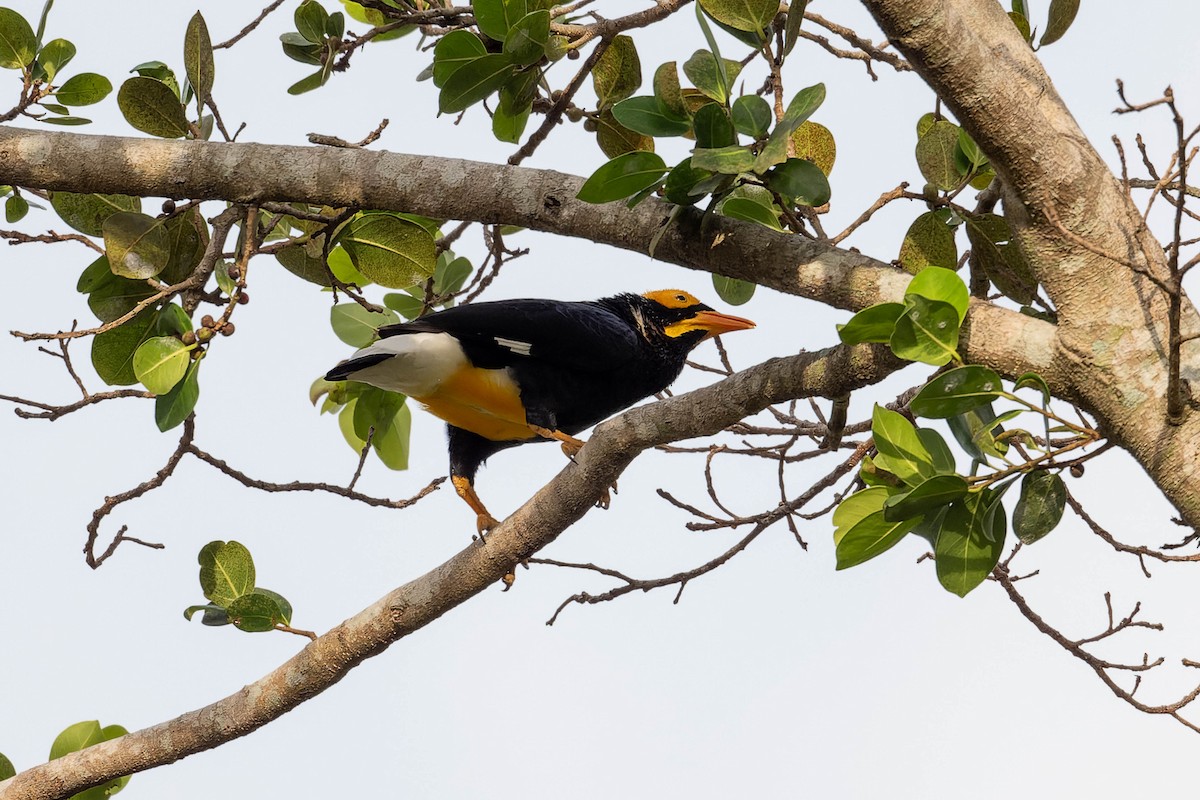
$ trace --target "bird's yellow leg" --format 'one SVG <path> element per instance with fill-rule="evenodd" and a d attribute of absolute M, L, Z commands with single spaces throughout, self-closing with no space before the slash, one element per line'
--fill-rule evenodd
<path fill-rule="evenodd" d="M 576 454 L 582 449 L 586 442 L 557 430 L 554 430 L 530 424 L 529 428 L 539 435 L 545 438 L 560 441 L 564 454 L 573 459 Z"/>
<path fill-rule="evenodd" d="M 500 523 L 489 513 L 476 493 L 471 482 L 464 476 L 452 476 L 451 480 L 456 492 L 470 507 L 477 515 L 477 529 L 481 538 L 489 530 Z"/>

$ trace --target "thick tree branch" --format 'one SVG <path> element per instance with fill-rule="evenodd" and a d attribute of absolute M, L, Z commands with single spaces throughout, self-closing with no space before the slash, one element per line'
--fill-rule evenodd
<path fill-rule="evenodd" d="M 674 207 L 651 198 L 630 211 L 621 203 L 593 205 L 574 199 L 583 180 L 560 172 L 452 159 L 347 149 L 140 139 L 0 128 L 0 173 L 8 183 L 63 191 L 118 193 L 193 199 L 219 199 L 257 205 L 272 201 L 406 211 L 438 218 L 512 225 L 594 241 L 642 253 L 648 252 Z M 899 300 L 911 275 L 855 251 L 775 232 L 752 223 L 716 216 L 701 224 L 700 212 L 687 208 L 653 250 L 657 260 L 752 281 L 783 292 L 854 311 L 878 302 Z M 1014 377 L 1028 370 L 1040 372 L 1055 390 L 1069 388 L 1056 377 L 1053 325 L 979 302 L 972 307 L 972 333 L 963 340 L 967 357 Z"/>
<path fill-rule="evenodd" d="M 542 549 L 587 512 L 642 450 L 682 439 L 715 434 L 727 426 L 774 403 L 800 397 L 839 396 L 878 381 L 902 365 L 883 348 L 838 346 L 827 350 L 767 361 L 705 388 L 631 410 L 597 428 L 591 440 L 572 463 L 488 536 L 485 545 L 472 544 L 437 568 L 399 588 L 312 642 L 286 663 L 232 695 L 195 711 L 30 769 L 0 785 L 0 800 L 43 800 L 66 797 L 110 779 L 164 765 L 246 735 L 335 684 L 354 667 L 498 582 L 514 565 Z"/>
<path fill-rule="evenodd" d="M 1059 311 L 1058 353 L 1072 391 L 1099 419 L 1106 433 L 1135 456 L 1191 526 L 1200 524 L 1200 416 L 1185 407 L 1183 419 L 1168 419 L 1167 389 L 1170 354 L 1170 297 L 1155 282 L 1169 285 L 1172 279 L 1162 245 L 1153 238 L 1136 207 L 1078 126 L 1038 60 L 996 0 L 863 0 L 894 46 L 908 59 L 988 155 L 1006 189 L 1004 212 L 1028 260 Z M 1200 327 L 1194 308 L 1187 302 L 1180 304 L 1181 376 L 1190 382 L 1200 378 L 1200 344 L 1193 338 Z"/>

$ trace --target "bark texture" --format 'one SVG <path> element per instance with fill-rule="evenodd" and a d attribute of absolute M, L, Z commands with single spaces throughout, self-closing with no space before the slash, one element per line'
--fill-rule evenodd
<path fill-rule="evenodd" d="M 1107 435 L 1130 452 L 1192 527 L 1200 524 L 1200 416 L 1191 409 L 1179 425 L 1168 423 L 1166 392 L 1168 381 L 1168 296 L 1145 275 L 1168 282 L 1170 275 L 1164 252 L 1116 178 L 1078 126 L 1037 58 L 996 0 L 863 0 L 894 46 L 903 53 L 988 155 L 1005 186 L 1005 213 L 1031 265 L 1059 313 L 1054 359 L 1067 390 L 1097 416 Z M 1200 342 L 1182 346 L 1182 376 L 1189 381 L 1200 375 Z M 1195 309 L 1185 302 L 1181 326 L 1184 338 L 1200 329 Z"/>
<path fill-rule="evenodd" d="M 472 544 L 439 567 L 393 591 L 363 611 L 318 638 L 277 669 L 226 698 L 176 718 L 29 769 L 0 784 L 0 800 L 58 800 L 117 777 L 164 765 L 250 733 L 336 683 L 357 665 L 496 583 L 520 561 L 539 551 L 590 510 L 631 461 L 645 449 L 686 438 L 712 435 L 773 403 L 799 397 L 837 396 L 879 381 L 902 364 L 883 347 L 841 347 L 767 361 L 703 389 L 632 410 L 599 426 L 579 456 L 529 501 L 489 534 L 485 544 Z"/>

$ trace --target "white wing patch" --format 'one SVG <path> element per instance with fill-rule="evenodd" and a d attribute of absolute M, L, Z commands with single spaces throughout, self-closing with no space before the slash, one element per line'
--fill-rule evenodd
<path fill-rule="evenodd" d="M 530 355 L 532 344 L 530 343 L 499 337 L 493 337 L 496 344 L 509 350 L 517 355 L 526 356 Z"/>
<path fill-rule="evenodd" d="M 394 391 L 420 398 L 434 393 L 438 387 L 458 370 L 470 365 L 458 341 L 446 333 L 417 333 L 384 338 L 355 353 L 355 357 L 379 354 L 386 354 L 394 357 L 351 374 L 350 379 L 363 382 L 390 391 Z"/>

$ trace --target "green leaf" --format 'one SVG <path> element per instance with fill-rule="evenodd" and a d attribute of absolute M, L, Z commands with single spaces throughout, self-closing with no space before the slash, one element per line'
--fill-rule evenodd
<path fill-rule="evenodd" d="M 955 459 L 945 440 L 938 431 L 929 428 L 917 427 L 917 433 L 920 440 L 932 457 L 934 469 L 940 475 L 944 474 L 949 475 L 957 474 Z"/>
<path fill-rule="evenodd" d="M 280 611 L 281 621 L 290 626 L 293 612 L 293 608 L 290 602 L 284 597 L 278 593 L 271 590 L 260 587 L 256 587 L 254 591 L 255 594 L 263 595 L 275 601 Z"/>
<path fill-rule="evenodd" d="M 153 394 L 164 394 L 170 391 L 184 376 L 190 361 L 190 348 L 174 336 L 158 336 L 143 342 L 134 353 L 133 365 L 135 374 L 140 382 Z"/>
<path fill-rule="evenodd" d="M 664 184 L 664 195 L 669 202 L 682 206 L 692 205 L 708 193 L 698 189 L 696 185 L 714 176 L 711 171 L 696 169 L 692 165 L 690 156 L 671 169 Z"/>
<path fill-rule="evenodd" d="M 461 256 L 449 258 L 443 263 L 440 256 L 434 276 L 434 294 L 443 297 L 460 291 L 466 280 L 470 276 L 474 269 L 469 259 Z M 453 256 L 452 252 L 446 250 L 443 254 Z"/>
<path fill-rule="evenodd" d="M 761 150 L 754 168 L 755 172 L 762 174 L 776 164 L 786 161 L 789 140 L 797 129 L 817 110 L 824 101 L 827 90 L 822 82 L 800 90 L 793 98 L 779 123 L 771 133 L 766 144 Z"/>
<path fill-rule="evenodd" d="M 185 71 L 201 106 L 209 98 L 215 77 L 215 68 L 212 43 L 206 23 L 198 10 L 190 19 L 185 33 L 184 52 Z M 308 5 L 313 0 L 305 0 L 301 7 Z"/>
<path fill-rule="evenodd" d="M 199 553 L 198 560 L 200 566 L 199 579 L 203 595 L 216 605 L 226 608 L 237 598 L 252 591 L 255 585 L 255 568 L 251 554 L 245 546 L 235 541 L 226 542 L 217 540 L 206 544 Z"/>
<path fill-rule="evenodd" d="M 783 229 L 778 220 L 779 209 L 772 204 L 764 204 L 755 199 L 744 197 L 730 197 L 722 203 L 720 213 L 725 216 L 759 224 L 782 233 Z"/>
<path fill-rule="evenodd" d="M 1026 372 L 1017 378 L 1014 384 L 1014 391 L 1024 388 L 1030 387 L 1038 389 L 1042 396 L 1042 404 L 1043 408 L 1047 407 L 1050 401 L 1052 395 L 1049 387 L 1044 378 L 1037 373 L 1033 372 Z"/>
<path fill-rule="evenodd" d="M 680 136 L 691 130 L 691 122 L 685 117 L 677 116 L 666 110 L 656 97 L 640 96 L 626 99 L 614 105 L 611 110 L 616 121 L 629 130 L 648 136 Z"/>
<path fill-rule="evenodd" d="M 388 212 L 360 213 L 338 233 L 338 243 L 345 249 L 356 268 L 372 281 L 387 288 L 402 288 L 422 281 L 432 276 L 436 265 L 436 246 L 434 238 L 425 228 L 409 220 Z"/>
<path fill-rule="evenodd" d="M 836 160 L 836 143 L 832 133 L 827 127 L 807 119 L 791 134 L 791 142 L 796 157 L 813 162 L 825 175 L 829 176 Z"/>
<path fill-rule="evenodd" d="M 754 33 L 760 41 L 765 41 L 764 33 L 770 26 L 779 10 L 779 3 L 775 0 L 700 0 L 700 7 L 715 20 L 720 23 L 736 30 Z"/>
<path fill-rule="evenodd" d="M 596 130 L 597 142 L 607 157 L 612 158 L 634 151 L 654 152 L 654 140 L 650 137 L 626 128 L 615 119 L 611 109 L 602 110 L 596 120 Z"/>
<path fill-rule="evenodd" d="M 14 223 L 19 221 L 27 215 L 29 208 L 29 203 L 24 197 L 17 195 L 12 195 L 5 200 L 5 218 L 7 223 Z"/>
<path fill-rule="evenodd" d="M 386 307 L 398 313 L 406 319 L 411 320 L 420 316 L 426 308 L 422 300 L 407 293 L 389 293 L 384 295 L 383 302 Z"/>
<path fill-rule="evenodd" d="M 442 89 L 447 79 L 462 66 L 487 54 L 486 47 L 476 34 L 467 30 L 460 29 L 451 32 L 439 39 L 434 49 L 433 74 L 434 85 Z"/>
<path fill-rule="evenodd" d="M 360 393 L 354 411 L 353 423 L 356 436 L 365 442 L 369 436 L 380 436 L 391 426 L 398 411 L 406 402 L 405 395 L 368 386 Z M 374 435 L 370 434 L 374 428 Z"/>
<path fill-rule="evenodd" d="M 929 300 L 947 303 L 954 307 L 960 324 L 965 318 L 969 305 L 969 292 L 963 280 L 952 270 L 939 267 L 926 267 L 914 277 L 906 289 L 906 300 L 909 296 L 917 295 Z"/>
<path fill-rule="evenodd" d="M 937 474 L 933 461 L 933 457 L 926 447 L 913 424 L 900 413 L 875 405 L 872 418 L 872 433 L 878 454 L 875 460 L 876 465 L 894 474 L 909 485 L 915 487 Z"/>
<path fill-rule="evenodd" d="M 587 180 L 576 195 L 578 199 L 595 204 L 614 201 L 628 197 L 657 184 L 666 171 L 666 166 L 661 157 L 656 154 L 643 151 L 635 151 L 616 157 L 600 167 Z"/>
<path fill-rule="evenodd" d="M 63 126 L 76 126 L 90 124 L 92 119 L 74 116 L 44 116 L 38 121 L 48 124 Z"/>
<path fill-rule="evenodd" d="M 190 621 L 196 612 L 202 612 L 201 623 L 208 626 L 221 626 L 231 624 L 225 609 L 215 605 L 210 604 L 206 605 L 196 605 L 190 606 L 184 610 L 184 619 Z"/>
<path fill-rule="evenodd" d="M 631 96 L 641 85 L 641 71 L 640 60 L 633 39 L 623 34 L 615 37 L 597 63 L 592 73 L 593 85 L 601 110 Z"/>
<path fill-rule="evenodd" d="M 342 37 L 345 31 L 345 15 L 339 11 L 328 16 L 325 28 L 326 35 L 333 38 L 338 38 Z M 382 40 L 377 37 L 376 41 Z"/>
<path fill-rule="evenodd" d="M 288 32 L 280 35 L 281 46 L 285 55 L 293 60 L 303 64 L 318 66 L 322 65 L 321 57 L 323 46 L 310 43 L 297 32 Z"/>
<path fill-rule="evenodd" d="M 16 775 L 17 773 L 15 768 L 10 759 L 2 753 L 0 753 L 0 781 L 6 780 Z"/>
<path fill-rule="evenodd" d="M 525 0 L 475 0 L 473 7 L 474 14 L 479 30 L 490 38 L 500 42 L 504 42 L 511 28 L 522 18 L 527 14 L 528 8 Z"/>
<path fill-rule="evenodd" d="M 332 285 L 331 275 L 323 256 L 323 236 L 316 239 L 312 239 L 301 245 L 288 245 L 275 252 L 275 259 L 288 271 L 309 282 L 327 287 Z"/>
<path fill-rule="evenodd" d="M 180 90 L 178 80 L 174 72 L 164 62 L 156 60 L 142 63 L 130 70 L 138 75 L 156 79 L 167 85 L 178 99 L 180 96 Z"/>
<path fill-rule="evenodd" d="M 974 174 L 989 163 L 988 158 L 965 130 L 960 128 L 958 136 L 956 155 L 956 165 L 962 175 Z"/>
<path fill-rule="evenodd" d="M 832 517 L 832 521 L 835 527 L 833 537 L 835 545 L 839 543 L 846 533 L 859 522 L 868 516 L 882 511 L 885 502 L 894 491 L 881 487 L 872 487 L 857 492 L 843 499 L 834 511 Z"/>
<path fill-rule="evenodd" d="M 82 233 L 91 236 L 101 236 L 104 222 L 110 215 L 120 211 L 137 212 L 142 208 L 140 198 L 122 195 L 82 194 L 63 192 L 54 192 L 51 197 L 51 205 L 67 225 Z"/>
<path fill-rule="evenodd" d="M 956 358 L 960 331 L 957 309 L 949 303 L 929 300 L 919 295 L 907 295 L 906 300 L 906 311 L 898 319 L 889 342 L 890 347 L 897 356 L 906 360 L 941 366 Z"/>
<path fill-rule="evenodd" d="M 897 522 L 923 515 L 959 500 L 966 495 L 969 487 L 965 479 L 958 475 L 937 475 L 926 480 L 910 491 L 889 497 L 883 507 L 884 520 L 891 522 Z"/>
<path fill-rule="evenodd" d="M 37 66 L 40 72 L 35 73 L 35 77 L 39 77 L 46 83 L 53 83 L 56 76 L 74 57 L 76 53 L 76 47 L 71 41 L 60 38 L 45 43 L 37 55 Z"/>
<path fill-rule="evenodd" d="M 100 378 L 108 385 L 131 385 L 139 382 L 132 366 L 134 355 L 141 343 L 152 336 L 158 312 L 148 309 L 120 326 L 96 335 L 92 341 L 91 356 L 92 364 Z"/>
<path fill-rule="evenodd" d="M 162 221 L 140 213 L 123 211 L 114 213 L 105 219 L 102 228 L 107 256 L 114 274 L 129 278 L 144 279 L 157 275 L 167 264 L 170 258 L 170 241 Z"/>
<path fill-rule="evenodd" d="M 953 369 L 938 376 L 928 383 L 909 403 L 913 413 L 926 418 L 949 418 L 990 403 L 1002 395 L 1003 388 L 1000 376 L 994 371 L 981 365 L 968 365 Z"/>
<path fill-rule="evenodd" d="M 411 427 L 411 411 L 408 405 L 404 403 L 396 412 L 390 423 L 372 439 L 372 447 L 381 462 L 390 469 L 399 471 L 408 469 L 409 446 Z"/>
<path fill-rule="evenodd" d="M 1064 513 L 1067 495 L 1065 484 L 1059 474 L 1043 470 L 1027 472 L 1022 481 L 1020 497 L 1014 510 L 1013 529 L 1022 543 L 1031 544 L 1041 539 L 1058 525 Z"/>
<path fill-rule="evenodd" d="M 375 340 L 377 329 L 383 325 L 401 322 L 399 317 L 393 312 L 380 313 L 369 311 L 355 302 L 337 304 L 331 308 L 330 317 L 331 326 L 336 336 L 346 344 L 359 348 L 365 347 Z"/>
<path fill-rule="evenodd" d="M 1051 0 L 1047 25 L 1040 41 L 1039 46 L 1043 47 L 1060 39 L 1067 31 L 1073 22 L 1080 7 L 1080 0 Z"/>
<path fill-rule="evenodd" d="M 1022 38 L 1027 42 L 1031 42 L 1032 34 L 1030 23 L 1026 16 L 1016 11 L 1008 13 L 1009 18 L 1017 28 Z"/>
<path fill-rule="evenodd" d="M 885 343 L 889 341 L 899 318 L 906 310 L 905 306 L 899 303 L 880 303 L 864 309 L 853 316 L 849 322 L 837 328 L 840 339 L 844 344 L 853 345 L 864 343 Z"/>
<path fill-rule="evenodd" d="M 900 249 L 898 260 L 903 268 L 914 275 L 927 267 L 934 266 L 953 270 L 957 264 L 958 254 L 954 231 L 936 212 L 927 211 L 916 218 L 907 231 Z"/>
<path fill-rule="evenodd" d="M 543 58 L 549 37 L 550 21 L 550 13 L 544 9 L 527 13 L 513 25 L 504 41 L 503 52 L 511 58 L 513 62 L 521 66 L 530 66 Z"/>
<path fill-rule="evenodd" d="M 226 609 L 230 622 L 240 630 L 247 632 L 265 632 L 273 630 L 276 625 L 284 622 L 283 612 L 275 598 L 258 591 L 251 591 L 237 597 L 229 603 Z"/>
<path fill-rule="evenodd" d="M 715 92 L 719 93 L 719 97 L 713 98 L 725 105 L 731 94 L 730 90 L 736 77 L 730 74 L 730 69 L 726 61 L 721 56 L 718 45 L 703 10 L 697 1 L 695 9 L 697 22 L 700 27 L 709 49 L 715 74 L 713 79 Z M 698 83 L 696 88 L 701 88 Z M 740 63 L 737 67 L 740 71 Z"/>
<path fill-rule="evenodd" d="M 766 135 L 773 120 L 772 110 L 768 102 L 764 99 L 756 95 L 744 95 L 734 101 L 732 107 L 732 122 L 737 131 L 753 138 L 758 139 Z"/>
<path fill-rule="evenodd" d="M 989 506 L 989 493 L 969 493 L 966 498 L 952 505 L 943 520 L 935 547 L 936 572 L 941 586 L 962 598 L 980 584 L 997 564 L 1003 548 L 1005 527 L 1003 509 Z"/>
<path fill-rule="evenodd" d="M 32 28 L 22 16 L 12 9 L 0 7 L 0 68 L 11 69 L 21 69 L 33 62 L 37 49 L 37 41 Z"/>
<path fill-rule="evenodd" d="M 757 285 L 751 282 L 714 274 L 712 278 L 714 288 L 720 298 L 729 305 L 741 305 L 749 301 L 754 295 Z"/>
<path fill-rule="evenodd" d="M 135 129 L 151 135 L 166 138 L 181 138 L 190 131 L 189 123 L 177 96 L 167 84 L 153 78 L 139 76 L 128 79 L 122 84 L 117 97 L 118 106 L 126 120 Z"/>
<path fill-rule="evenodd" d="M 755 155 L 747 146 L 739 145 L 708 149 L 698 148 L 694 149 L 691 156 L 693 168 L 704 169 L 724 174 L 736 175 L 749 170 L 755 165 Z"/>
<path fill-rule="evenodd" d="M 1002 457 L 1007 451 L 1007 445 L 994 439 L 1002 430 L 999 420 L 990 403 L 951 417 L 946 421 L 960 446 L 977 461 L 983 462 L 990 457 Z"/>
<path fill-rule="evenodd" d="M 915 155 L 920 172 L 926 181 L 940 190 L 948 191 L 957 187 L 961 181 L 955 162 L 955 151 L 957 147 L 960 127 L 945 119 L 934 121 L 920 137 L 916 146 Z"/>
<path fill-rule="evenodd" d="M 1017 243 L 1013 241 L 1010 227 L 1004 217 L 994 214 L 969 215 L 966 220 L 966 231 L 972 247 L 972 258 L 998 289 L 1008 297 L 1024 306 L 1032 302 L 1037 293 L 1037 281 Z"/>
<path fill-rule="evenodd" d="M 698 149 L 713 149 L 735 146 L 738 140 L 736 133 L 728 112 L 721 104 L 714 103 L 703 106 L 695 113 L 692 123 Z"/>
<path fill-rule="evenodd" d="M 921 516 L 897 522 L 890 522 L 885 519 L 883 511 L 877 511 L 866 516 L 852 527 L 841 537 L 836 546 L 837 570 L 845 569 L 862 563 L 875 557 L 892 548 L 921 521 Z"/>
<path fill-rule="evenodd" d="M 199 395 L 198 372 L 201 359 L 195 359 L 191 362 L 183 379 L 168 392 L 157 396 L 155 400 L 155 424 L 162 433 L 179 426 L 192 413 L 198 400 Z"/>
<path fill-rule="evenodd" d="M 108 265 L 108 258 L 102 256 L 92 262 L 80 277 L 80 283 L 91 271 L 95 276 L 88 289 L 88 306 L 97 319 L 105 323 L 121 318 L 149 296 L 156 292 L 147 282 L 114 276 Z"/>
<path fill-rule="evenodd" d="M 804 16 L 808 0 L 793 0 L 789 6 L 785 28 L 785 35 L 782 53 L 784 57 L 790 54 L 799 38 L 799 32 Z"/>
<path fill-rule="evenodd" d="M 519 142 L 527 124 L 532 108 L 531 104 L 516 110 L 510 109 L 505 102 L 501 102 L 493 113 L 492 120 L 492 128 L 493 134 L 498 141 L 514 144 Z"/>
<path fill-rule="evenodd" d="M 706 96 L 723 105 L 729 98 L 728 88 L 736 79 L 741 70 L 740 62 L 723 59 L 720 63 L 709 50 L 697 50 L 683 65 L 684 73 L 696 88 Z M 727 81 L 722 83 L 722 70 Z"/>
<path fill-rule="evenodd" d="M 813 207 L 821 207 L 830 201 L 831 189 L 825 173 L 815 164 L 807 160 L 796 158 L 790 158 L 785 162 L 771 169 L 765 177 L 769 186 L 775 191 L 798 205 Z"/>
<path fill-rule="evenodd" d="M 676 118 L 687 119 L 689 115 L 687 107 L 683 101 L 676 62 L 672 61 L 661 64 L 656 70 L 653 83 L 654 87 L 654 96 L 661 106 L 663 113 Z"/>
<path fill-rule="evenodd" d="M 328 15 L 325 9 L 315 0 L 303 0 L 294 12 L 293 20 L 299 34 L 308 42 L 315 44 L 322 44 L 326 38 L 326 27 L 328 20 Z"/>
<path fill-rule="evenodd" d="M 439 112 L 444 113 L 453 113 L 462 111 L 496 91 L 513 75 L 516 69 L 507 55 L 501 54 L 488 54 L 474 59 L 462 65 L 451 73 L 446 79 L 439 97 Z"/>
<path fill-rule="evenodd" d="M 70 78 L 53 94 L 59 102 L 66 106 L 74 107 L 90 105 L 102 101 L 112 90 L 112 84 L 105 76 L 93 73 L 80 73 Z"/>

